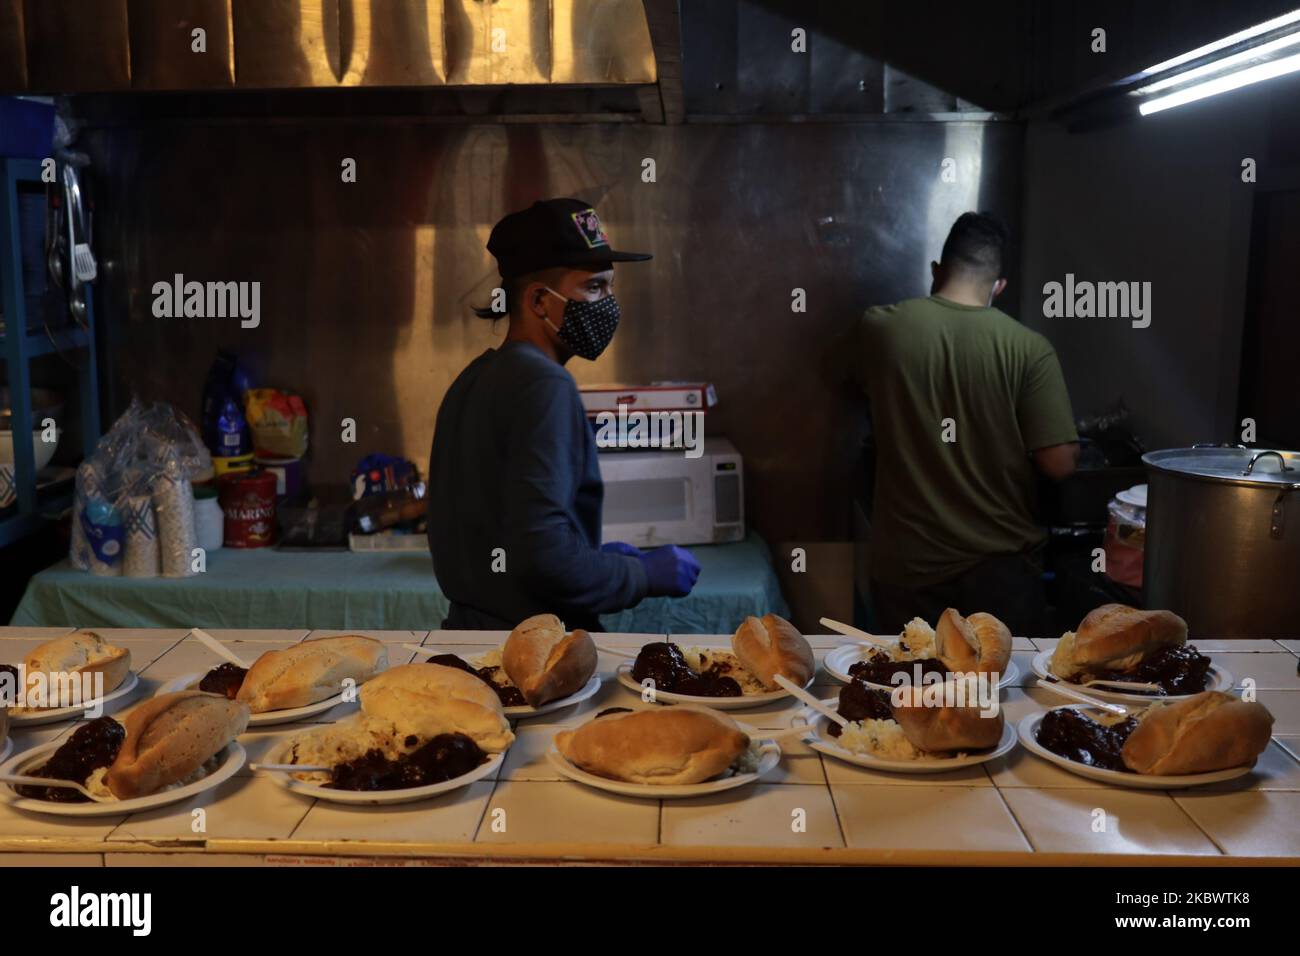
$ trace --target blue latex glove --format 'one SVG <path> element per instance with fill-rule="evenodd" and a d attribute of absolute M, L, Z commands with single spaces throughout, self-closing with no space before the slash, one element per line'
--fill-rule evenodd
<path fill-rule="evenodd" d="M 650 596 L 684 597 L 690 593 L 700 574 L 700 566 L 690 552 L 677 546 L 664 546 L 642 554 L 639 558 L 646 572 Z"/>
<path fill-rule="evenodd" d="M 644 553 L 638 548 L 625 542 L 619 542 L 615 541 L 603 544 L 600 549 L 602 552 L 611 553 L 640 558 Z"/>

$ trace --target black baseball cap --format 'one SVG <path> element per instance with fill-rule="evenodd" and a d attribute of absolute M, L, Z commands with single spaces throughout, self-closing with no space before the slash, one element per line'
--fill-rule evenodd
<path fill-rule="evenodd" d="M 537 201 L 529 208 L 508 214 L 493 227 L 487 245 L 488 251 L 497 259 L 499 273 L 505 279 L 548 268 L 593 266 L 611 262 L 642 261 L 652 258 L 651 254 L 619 251 L 612 249 L 598 216 L 590 203 L 574 198 L 557 198 Z"/>

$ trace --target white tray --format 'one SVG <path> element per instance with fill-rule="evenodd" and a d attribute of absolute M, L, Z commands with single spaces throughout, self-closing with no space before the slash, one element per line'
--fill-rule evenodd
<path fill-rule="evenodd" d="M 848 671 L 852 665 L 865 659 L 875 649 L 866 645 L 853 643 L 841 646 L 827 653 L 824 659 L 823 666 L 830 675 L 844 683 L 851 683 L 853 679 Z M 1014 660 L 1010 660 L 999 680 L 998 688 L 1004 688 L 1014 683 L 1020 677 L 1020 671 Z M 869 686 L 888 691 L 894 688 L 890 686 L 867 682 Z"/>
<path fill-rule="evenodd" d="M 919 758 L 915 760 L 894 760 L 851 751 L 839 745 L 835 738 L 824 734 L 830 718 L 809 708 L 805 708 L 793 717 L 790 726 L 797 726 L 801 723 L 810 725 L 813 734 L 804 740 L 812 749 L 845 762 L 869 769 L 897 773 L 925 774 L 946 772 L 984 763 L 1004 755 L 1014 749 L 1017 739 L 1016 727 L 1004 718 L 1003 733 L 997 745 L 989 750 L 962 756 Z M 838 700 L 834 698 L 822 702 L 834 707 L 838 705 Z"/>
<path fill-rule="evenodd" d="M 746 786 L 772 770 L 780 762 L 781 750 L 775 740 L 762 741 L 757 772 L 729 776 L 688 785 L 666 785 L 640 784 L 606 778 L 584 771 L 572 763 L 559 752 L 553 742 L 547 752 L 547 760 L 559 772 L 570 779 L 593 788 L 625 796 L 655 799 L 677 799 L 714 794 Z M 761 731 L 754 731 L 755 739 L 761 739 Z"/>
<path fill-rule="evenodd" d="M 343 702 L 343 694 L 339 693 L 323 700 L 302 707 L 251 714 L 248 724 L 249 728 L 277 725 L 298 721 L 322 713 Z M 160 686 L 155 696 L 187 690 L 197 690 L 204 673 L 191 673 L 169 680 Z"/>
<path fill-rule="evenodd" d="M 1076 690 L 1102 700 L 1124 703 L 1149 704 L 1156 701 L 1175 701 L 1189 698 L 1196 694 L 1172 695 L 1160 695 L 1136 692 L 1125 692 L 1103 687 L 1079 685 L 1056 678 L 1050 672 L 1048 668 L 1053 651 L 1045 650 L 1035 655 L 1031 663 L 1031 668 L 1035 675 L 1041 678 L 1058 682 L 1061 686 Z M 1233 675 L 1216 663 L 1211 663 L 1205 690 L 1231 692 L 1233 685 Z"/>
<path fill-rule="evenodd" d="M 270 777 L 276 784 L 293 793 L 333 803 L 356 805 L 389 805 L 406 803 L 426 799 L 464 787 L 490 774 L 502 764 L 504 757 L 504 752 L 489 755 L 489 759 L 467 774 L 438 783 L 414 788 L 374 791 L 353 791 L 322 786 L 297 780 L 287 773 L 267 771 L 264 775 Z M 266 762 L 283 763 L 294 741 L 290 738 L 274 750 Z"/>
<path fill-rule="evenodd" d="M 1018 726 L 1019 740 L 1025 748 L 1035 755 L 1079 776 L 1125 788 L 1167 790 L 1188 788 L 1237 778 L 1250 772 L 1255 764 L 1208 773 L 1189 775 L 1153 775 L 1104 769 L 1072 761 L 1049 750 L 1037 742 L 1036 733 L 1047 712 L 1035 712 L 1022 719 Z M 1085 705 L 1067 705 L 1066 709 L 1098 713 Z"/>
<path fill-rule="evenodd" d="M 744 695 L 737 697 L 705 697 L 681 694 L 655 689 L 653 702 L 669 704 L 694 704 L 724 711 L 747 709 L 781 701 L 794 696 L 784 689 L 754 695 Z M 616 677 L 621 685 L 639 695 L 643 692 L 641 684 L 632 677 L 631 672 L 634 661 L 625 661 L 616 669 Z M 804 685 L 805 689 L 810 686 L 815 678 L 815 674 Z"/>
<path fill-rule="evenodd" d="M 0 784 L 0 799 L 18 809 L 53 815 L 79 817 L 116 816 L 148 810 L 183 801 L 216 787 L 235 774 L 243 766 L 246 756 L 244 748 L 236 741 L 232 741 L 220 752 L 221 764 L 211 773 L 194 783 L 142 797 L 104 802 L 60 803 L 18 796 L 10 784 Z M 0 765 L 0 773 L 20 773 L 39 767 L 65 740 L 51 742 L 18 755 Z"/>
<path fill-rule="evenodd" d="M 10 727 L 29 727 L 55 723 L 71 719 L 80 719 L 89 708 L 103 706 L 123 698 L 135 690 L 139 682 L 137 673 L 131 670 L 120 685 L 112 691 L 102 696 L 73 707 L 45 708 L 29 710 L 10 709 Z"/>

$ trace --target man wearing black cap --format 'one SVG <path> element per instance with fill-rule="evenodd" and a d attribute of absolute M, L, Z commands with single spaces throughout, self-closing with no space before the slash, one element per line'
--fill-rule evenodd
<path fill-rule="evenodd" d="M 613 290 L 613 262 L 649 260 L 649 254 L 614 251 L 591 204 L 573 199 L 551 199 L 506 216 L 493 228 L 487 247 L 497 260 L 506 302 L 504 310 L 475 310 L 484 318 L 510 317 L 505 342 L 475 359 L 452 384 L 438 413 L 430 464 L 429 535 L 435 574 L 452 605 L 444 629 L 511 629 L 526 617 L 545 612 L 558 614 L 569 628 L 600 630 L 598 615 L 633 607 L 646 595 L 685 596 L 693 588 L 700 566 L 683 548 L 665 547 L 648 552 L 617 542 L 600 546 L 602 487 L 594 438 L 575 383 L 563 366 L 574 355 L 594 361 L 610 342 L 620 318 Z"/>

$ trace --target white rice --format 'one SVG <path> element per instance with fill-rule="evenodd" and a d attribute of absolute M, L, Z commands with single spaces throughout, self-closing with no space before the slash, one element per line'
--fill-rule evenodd
<path fill-rule="evenodd" d="M 492 673 L 492 682 L 495 686 L 504 688 L 515 687 L 512 681 L 502 665 L 502 648 L 498 647 L 482 655 L 470 659 L 469 663 L 476 669 L 490 667 L 498 668 Z"/>
<path fill-rule="evenodd" d="M 161 793 L 187 786 L 205 778 L 209 774 L 217 769 L 222 761 L 215 755 L 187 777 L 157 789 L 154 793 Z M 94 770 L 83 784 L 95 796 L 103 798 L 118 799 L 108 786 L 105 778 L 110 767 L 99 767 Z M 140 796 L 148 796 L 153 794 L 143 794 Z"/>
<path fill-rule="evenodd" d="M 730 769 L 734 774 L 739 775 L 757 772 L 761 754 L 761 747 L 758 741 L 751 739 L 748 748 L 737 757 Z"/>
<path fill-rule="evenodd" d="M 891 660 L 900 662 L 905 661 L 933 659 L 936 654 L 934 629 L 922 618 L 913 618 L 905 627 L 899 642 L 886 649 Z"/>
<path fill-rule="evenodd" d="M 887 759 L 904 760 L 915 760 L 927 755 L 914 747 L 906 737 L 898 723 L 892 720 L 869 719 L 864 721 L 851 722 L 842 732 L 838 740 L 839 744 L 847 750 Z"/>
<path fill-rule="evenodd" d="M 406 745 L 407 734 L 402 734 L 392 721 L 359 713 L 334 723 L 305 733 L 295 738 L 286 755 L 285 762 L 332 767 L 358 759 L 373 749 L 379 749 L 389 761 L 416 749 Z M 332 774 L 325 772 L 291 774 L 295 779 L 314 784 L 322 784 L 330 781 Z"/>
<path fill-rule="evenodd" d="M 735 680 L 741 688 L 742 695 L 753 695 L 769 693 L 769 689 L 741 664 L 738 657 L 733 652 L 712 648 L 691 647 L 681 649 L 684 658 L 691 669 L 697 673 L 704 673 L 715 662 L 729 665 L 730 669 L 725 671 L 725 675 Z"/>
<path fill-rule="evenodd" d="M 894 760 L 945 759 L 964 757 L 965 752 L 943 753 L 926 752 L 914 746 L 908 739 L 899 724 L 893 720 L 869 719 L 861 722 L 851 722 L 849 726 L 843 729 L 838 741 L 840 746 L 849 751 Z M 828 738 L 828 742 L 835 742 L 836 738 Z"/>

